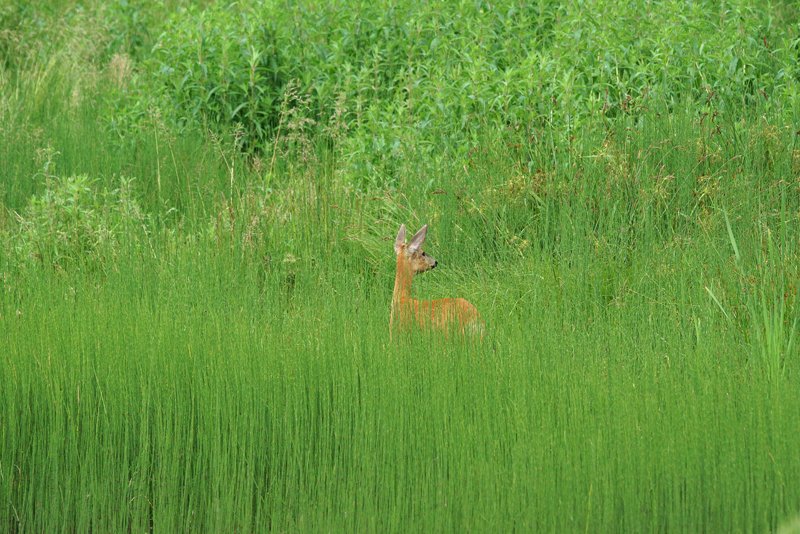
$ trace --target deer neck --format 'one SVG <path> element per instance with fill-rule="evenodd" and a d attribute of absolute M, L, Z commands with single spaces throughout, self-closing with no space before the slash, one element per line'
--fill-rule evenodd
<path fill-rule="evenodd" d="M 405 257 L 405 254 L 401 252 L 397 257 L 397 262 L 396 277 L 393 295 L 393 304 L 396 306 L 411 300 L 411 285 L 414 274 L 408 261 Z"/>

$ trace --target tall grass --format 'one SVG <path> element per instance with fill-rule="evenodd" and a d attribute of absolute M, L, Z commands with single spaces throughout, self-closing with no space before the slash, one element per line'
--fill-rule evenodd
<path fill-rule="evenodd" d="M 50 298 L 28 297 L 19 314 L 5 306 L 2 323 L 8 350 L 4 361 L 4 501 L 11 530 L 279 530 L 497 530 L 580 530 L 706 530 L 767 529 L 798 504 L 792 481 L 798 467 L 794 436 L 797 429 L 796 384 L 786 381 L 774 399 L 766 375 L 742 368 L 737 347 L 713 321 L 682 332 L 666 310 L 644 325 L 647 306 L 630 303 L 589 327 L 566 323 L 553 309 L 557 293 L 528 300 L 523 320 L 480 304 L 494 330 L 487 346 L 464 348 L 421 339 L 399 348 L 388 343 L 385 299 L 369 297 L 343 277 L 325 284 L 299 277 L 294 311 L 285 312 L 282 279 L 264 285 L 233 274 L 228 261 L 178 258 L 171 277 L 158 268 L 126 269 L 99 289 L 51 279 L 31 288 Z"/>
<path fill-rule="evenodd" d="M 394 111 L 373 107 L 377 121 L 354 134 L 360 119 L 347 97 L 331 103 L 333 119 L 312 125 L 318 102 L 297 86 L 285 94 L 264 152 L 247 145 L 248 126 L 181 130 L 160 108 L 145 109 L 139 131 L 121 138 L 111 121 L 133 86 L 124 62 L 144 55 L 149 33 L 136 20 L 157 24 L 157 9 L 145 2 L 77 19 L 90 26 L 120 17 L 127 21 L 116 33 L 97 30 L 109 44 L 89 98 L 67 99 L 91 69 L 66 69 L 57 76 L 7 60 L 0 67 L 0 181 L 4 202 L 0 226 L 0 530 L 12 532 L 235 531 L 593 531 L 772 531 L 800 510 L 800 419 L 797 336 L 798 230 L 798 167 L 792 101 L 747 99 L 747 109 L 715 105 L 714 97 L 658 100 L 563 130 L 561 122 L 497 125 L 486 119 L 457 150 L 452 141 L 406 131 L 382 167 L 371 150 L 353 150 L 375 127 L 377 145 L 398 132 L 382 123 Z M 412 230 L 429 223 L 427 246 L 441 266 L 415 279 L 415 294 L 425 299 L 462 296 L 476 304 L 487 326 L 484 342 L 453 343 L 418 331 L 402 344 L 389 340 L 389 310 L 394 273 L 392 240 L 402 222 Z M 541 5 L 538 41 L 546 44 L 570 29 L 552 15 L 562 8 Z M 37 80 L 56 89 L 51 103 L 24 94 Z M 747 25 L 763 20 L 738 4 Z M 300 26 L 320 14 L 297 12 Z M 476 28 L 483 36 L 500 32 L 496 25 Z"/>
<path fill-rule="evenodd" d="M 554 171 L 540 190 L 516 189 L 513 164 L 495 174 L 502 152 L 488 143 L 485 160 L 475 158 L 470 189 L 459 193 L 457 168 L 437 179 L 443 193 L 369 199 L 342 189 L 317 192 L 303 172 L 279 178 L 285 188 L 217 200 L 217 208 L 192 224 L 147 231 L 118 241 L 120 251 L 102 272 L 43 267 L 17 271 L 6 257 L 2 305 L 2 497 L 4 521 L 10 531 L 185 530 L 457 530 L 767 531 L 798 510 L 797 353 L 789 347 L 794 314 L 797 197 L 774 193 L 773 185 L 706 190 L 708 179 L 695 173 L 697 133 L 685 127 L 671 130 L 667 146 L 657 119 L 620 148 L 606 142 L 576 160 L 585 178 Z M 435 338 L 415 337 L 403 346 L 389 342 L 388 313 L 392 280 L 391 231 L 398 222 L 417 218 L 435 220 L 429 245 L 443 267 L 418 278 L 416 291 L 427 298 L 461 295 L 477 303 L 489 331 L 484 344 L 454 345 Z M 654 158 L 653 168 L 675 173 L 662 204 L 644 188 L 626 189 L 642 159 L 635 144 L 684 154 Z M 774 285 L 761 269 L 783 267 L 783 285 Z M 782 238 L 759 253 L 763 227 Z M 756 173 L 760 160 L 751 153 L 739 173 Z M 313 172 L 318 183 L 336 183 L 323 165 Z M 774 341 L 782 347 L 777 374 L 770 365 Z M 737 261 L 722 210 L 726 209 L 741 261 Z M 642 170 L 653 188 L 665 187 L 650 169 Z M 782 206 L 784 216 L 774 221 L 771 209 Z M 380 214 L 391 218 L 370 229 Z"/>

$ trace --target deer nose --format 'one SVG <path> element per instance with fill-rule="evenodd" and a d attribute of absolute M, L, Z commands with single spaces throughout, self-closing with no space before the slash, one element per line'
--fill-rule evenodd
<path fill-rule="evenodd" d="M 438 262 L 439 261 L 435 260 L 434 259 L 433 264 L 431 268 L 432 269 L 436 268 L 437 264 L 438 266 Z"/>

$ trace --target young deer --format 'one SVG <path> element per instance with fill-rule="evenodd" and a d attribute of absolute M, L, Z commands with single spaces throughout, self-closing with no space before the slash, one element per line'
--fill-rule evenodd
<path fill-rule="evenodd" d="M 427 234 L 427 225 L 423 226 L 406 245 L 406 233 L 405 226 L 401 225 L 394 247 L 397 255 L 396 268 L 396 279 L 393 293 L 390 330 L 407 331 L 414 322 L 424 329 L 431 328 L 442 331 L 457 330 L 462 336 L 469 332 L 483 336 L 483 323 L 475 307 L 463 298 L 449 298 L 430 301 L 416 300 L 411 297 L 411 284 L 415 274 L 431 270 L 437 266 L 437 261 L 421 249 Z"/>

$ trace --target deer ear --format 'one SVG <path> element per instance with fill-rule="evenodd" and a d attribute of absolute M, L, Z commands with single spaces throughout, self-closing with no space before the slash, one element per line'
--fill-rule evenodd
<path fill-rule="evenodd" d="M 401 224 L 396 240 L 394 248 L 397 255 L 401 252 L 401 247 L 405 244 L 406 236 L 406 232 L 404 224 Z"/>
<path fill-rule="evenodd" d="M 416 252 L 423 244 L 426 238 L 427 232 L 427 223 L 411 238 L 409 245 L 408 250 L 412 253 Z"/>

